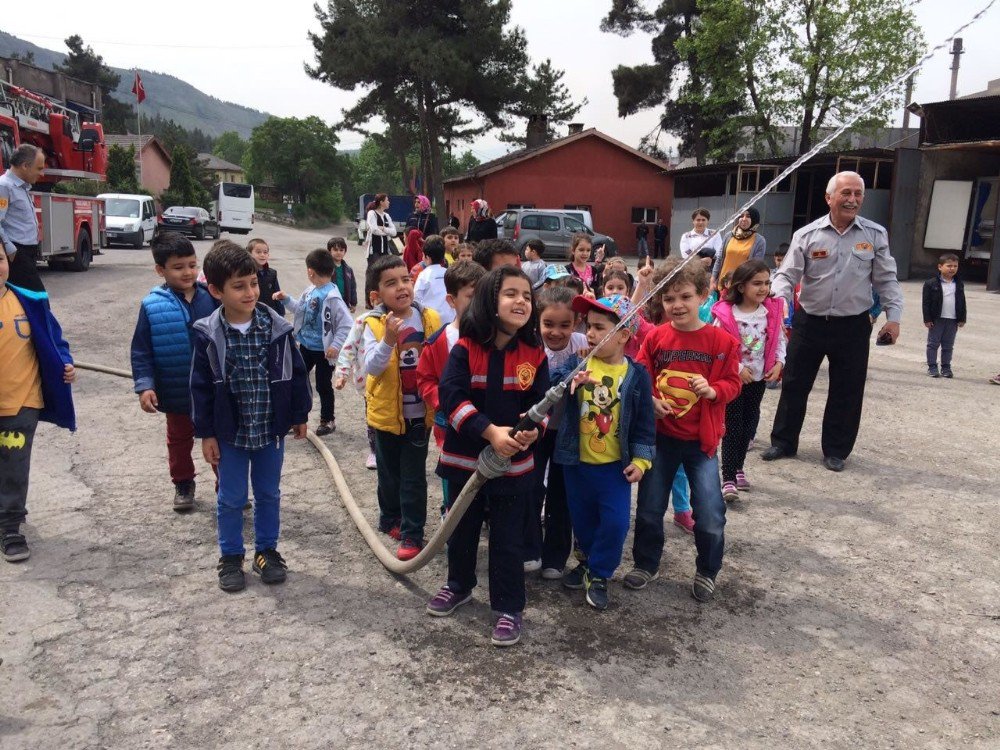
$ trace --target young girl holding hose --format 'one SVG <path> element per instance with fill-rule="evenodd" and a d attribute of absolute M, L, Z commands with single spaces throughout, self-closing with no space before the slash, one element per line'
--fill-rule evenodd
<path fill-rule="evenodd" d="M 517 268 L 505 266 L 492 270 L 477 283 L 473 301 L 461 319 L 459 334 L 439 383 L 439 405 L 449 422 L 436 474 L 447 480 L 456 500 L 474 472 L 479 454 L 489 444 L 498 455 L 511 459 L 507 473 L 484 484 L 453 531 L 448 548 L 448 580 L 427 605 L 429 615 L 445 617 L 470 600 L 477 582 L 476 565 L 480 534 L 487 506 L 489 510 L 489 594 L 494 623 L 491 642 L 500 647 L 517 644 L 521 635 L 525 595 L 523 557 L 525 523 L 534 485 L 534 456 L 531 446 L 538 437 L 538 428 L 510 433 L 523 414 L 543 397 L 550 384 L 546 354 L 541 344 L 530 279 Z"/>

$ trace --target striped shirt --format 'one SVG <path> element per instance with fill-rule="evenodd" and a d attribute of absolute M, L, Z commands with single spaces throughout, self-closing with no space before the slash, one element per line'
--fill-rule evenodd
<path fill-rule="evenodd" d="M 226 349 L 225 360 L 226 378 L 238 410 L 238 425 L 234 447 L 247 450 L 258 450 L 270 443 L 270 427 L 273 415 L 271 406 L 268 367 L 268 352 L 272 330 L 271 318 L 265 309 L 257 307 L 246 331 L 242 332 L 226 321 L 223 314 Z"/>

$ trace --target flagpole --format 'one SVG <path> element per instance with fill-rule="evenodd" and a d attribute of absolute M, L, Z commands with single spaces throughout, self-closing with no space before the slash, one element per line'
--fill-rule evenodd
<path fill-rule="evenodd" d="M 138 71 L 136 67 L 135 72 L 134 86 L 136 97 L 137 126 L 138 142 L 139 174 L 138 176 L 139 188 L 142 189 L 142 149 L 141 126 L 140 103 L 138 81 Z"/>

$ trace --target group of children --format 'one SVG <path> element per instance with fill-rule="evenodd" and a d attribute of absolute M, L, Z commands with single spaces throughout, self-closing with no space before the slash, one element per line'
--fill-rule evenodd
<path fill-rule="evenodd" d="M 482 486 L 448 541 L 448 579 L 427 605 L 428 614 L 445 617 L 470 600 L 476 584 L 476 552 L 483 523 L 489 524 L 489 585 L 494 645 L 505 646 L 519 641 L 525 602 L 524 573 L 541 570 L 541 577 L 583 591 L 589 605 L 604 610 L 609 604 L 609 582 L 621 561 L 630 524 L 631 484 L 639 484 L 632 569 L 624 578 L 625 587 L 638 590 L 657 577 L 664 540 L 663 523 L 669 497 L 674 494 L 675 523 L 693 534 L 698 554 L 691 592 L 700 602 L 712 599 L 723 556 L 726 500 L 749 488 L 743 465 L 749 440 L 756 428 L 764 382 L 779 379 L 784 357 L 783 308 L 769 297 L 770 271 L 758 260 L 741 266 L 714 312 L 719 326 L 706 325 L 703 307 L 709 291 L 709 276 L 701 264 L 686 265 L 641 311 L 634 311 L 635 301 L 677 267 L 673 261 L 656 270 L 649 261 L 634 278 L 619 259 L 604 260 L 585 234 L 574 237 L 566 267 L 545 266 L 541 242 L 525 246 L 523 257 L 504 239 L 479 242 L 470 261 L 447 262 L 435 236 L 423 239 L 424 262 L 414 291 L 413 276 L 402 257 L 380 256 L 368 267 L 367 284 L 374 310 L 359 317 L 338 362 L 338 383 L 364 383 L 368 424 L 373 431 L 381 531 L 400 541 L 397 557 L 412 560 L 423 546 L 427 493 L 425 461 L 429 426 L 441 448 L 435 473 L 441 478 L 445 514 L 475 471 L 478 454 L 488 445 L 511 462 L 506 473 Z M 573 378 L 571 390 L 540 429 L 512 432 L 522 415 L 543 397 L 550 384 L 564 380 L 585 358 L 588 368 Z M 723 445 L 723 484 L 719 480 L 718 446 L 728 423 L 733 423 L 734 441 Z M 445 287 L 429 295 L 420 279 Z M 575 543 L 577 565 L 566 571 Z"/>
<path fill-rule="evenodd" d="M 517 643 L 522 632 L 526 571 L 583 591 L 587 603 L 600 611 L 609 605 L 609 581 L 620 564 L 630 524 L 632 484 L 639 485 L 631 568 L 623 586 L 640 591 L 658 576 L 664 541 L 664 517 L 672 494 L 676 524 L 693 535 L 697 553 L 691 592 L 699 602 L 711 601 L 723 559 L 726 504 L 750 486 L 743 463 L 759 418 L 765 383 L 780 379 L 786 344 L 784 305 L 770 297 L 770 268 L 758 259 L 740 264 L 705 318 L 710 279 L 703 264 L 670 259 L 655 270 L 649 260 L 634 277 L 616 257 L 605 262 L 586 235 L 575 236 L 566 268 L 544 265 L 540 242 L 527 248 L 524 259 L 507 240 L 488 240 L 467 248 L 446 231 L 423 239 L 421 260 L 412 267 L 394 253 L 373 257 L 365 273 L 365 310 L 359 314 L 355 274 L 345 261 L 346 242 L 339 237 L 305 257 L 308 288 L 296 299 L 281 291 L 265 240 L 253 239 L 246 248 L 224 239 L 205 255 L 201 278 L 193 245 L 180 235 L 165 233 L 152 243 L 154 268 L 164 281 L 142 300 L 132 343 L 133 378 L 142 410 L 166 414 L 169 473 L 175 486 L 174 511 L 188 511 L 195 505 L 193 438 L 216 473 L 220 588 L 231 592 L 245 588 L 242 522 L 252 483 L 255 545 L 252 568 L 266 584 L 285 581 L 286 565 L 278 549 L 281 474 L 285 436 L 304 437 L 313 399 L 307 376 L 313 369 L 320 400 L 319 436 L 335 431 L 334 393 L 352 382 L 364 396 L 370 448 L 367 465 L 378 472 L 379 529 L 399 542 L 397 557 L 409 561 L 423 548 L 427 509 L 427 459 L 430 434 L 441 448 L 435 472 L 441 481 L 445 515 L 474 473 L 478 456 L 487 445 L 510 462 L 506 474 L 484 483 L 449 539 L 447 579 L 425 608 L 433 616 L 448 616 L 473 597 L 480 532 L 488 522 L 492 642 L 500 647 Z M 75 375 L 68 349 L 45 301 L 6 285 L 0 291 L 0 322 L 14 306 L 32 335 L 16 341 L 0 326 L 0 351 L 20 365 L 0 395 L 0 434 L 21 436 L 24 460 L 2 492 L 3 553 L 8 561 L 27 558 L 27 544 L 18 530 L 25 511 L 6 497 L 26 484 L 31 437 L 39 418 L 74 428 L 69 386 Z M 567 395 L 539 428 L 514 431 L 522 415 L 575 369 Z M 932 306 L 934 327 L 964 322 L 964 296 L 956 295 L 954 305 Z M 674 276 L 638 312 L 635 303 L 672 272 Z M 938 285 L 955 279 L 947 258 Z M 0 282 L 5 280 L 6 260 L 0 252 Z"/>

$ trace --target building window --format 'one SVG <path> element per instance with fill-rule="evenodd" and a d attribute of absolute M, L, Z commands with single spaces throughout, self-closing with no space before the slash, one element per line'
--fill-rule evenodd
<path fill-rule="evenodd" d="M 848 170 L 858 172 L 864 181 L 866 189 L 873 190 L 891 190 L 893 164 L 892 160 L 858 157 L 840 156 L 836 168 L 837 172 Z"/>
<path fill-rule="evenodd" d="M 643 222 L 650 223 L 655 223 L 658 216 L 658 209 L 656 208 L 633 207 L 631 210 L 631 223 L 638 224 Z"/>
<path fill-rule="evenodd" d="M 534 209 L 536 206 L 532 203 L 508 203 L 506 207 L 508 210 L 527 209 Z"/>
<path fill-rule="evenodd" d="M 749 165 L 740 165 L 738 175 L 738 183 L 739 192 L 756 193 L 766 187 L 780 172 L 780 168 L 773 166 Z M 791 179 L 785 178 L 772 191 L 776 193 L 787 193 L 792 191 L 793 185 Z"/>
<path fill-rule="evenodd" d="M 592 211 L 592 205 L 578 204 L 574 204 L 572 205 L 568 204 L 564 204 L 564 210 L 585 211 Z"/>

